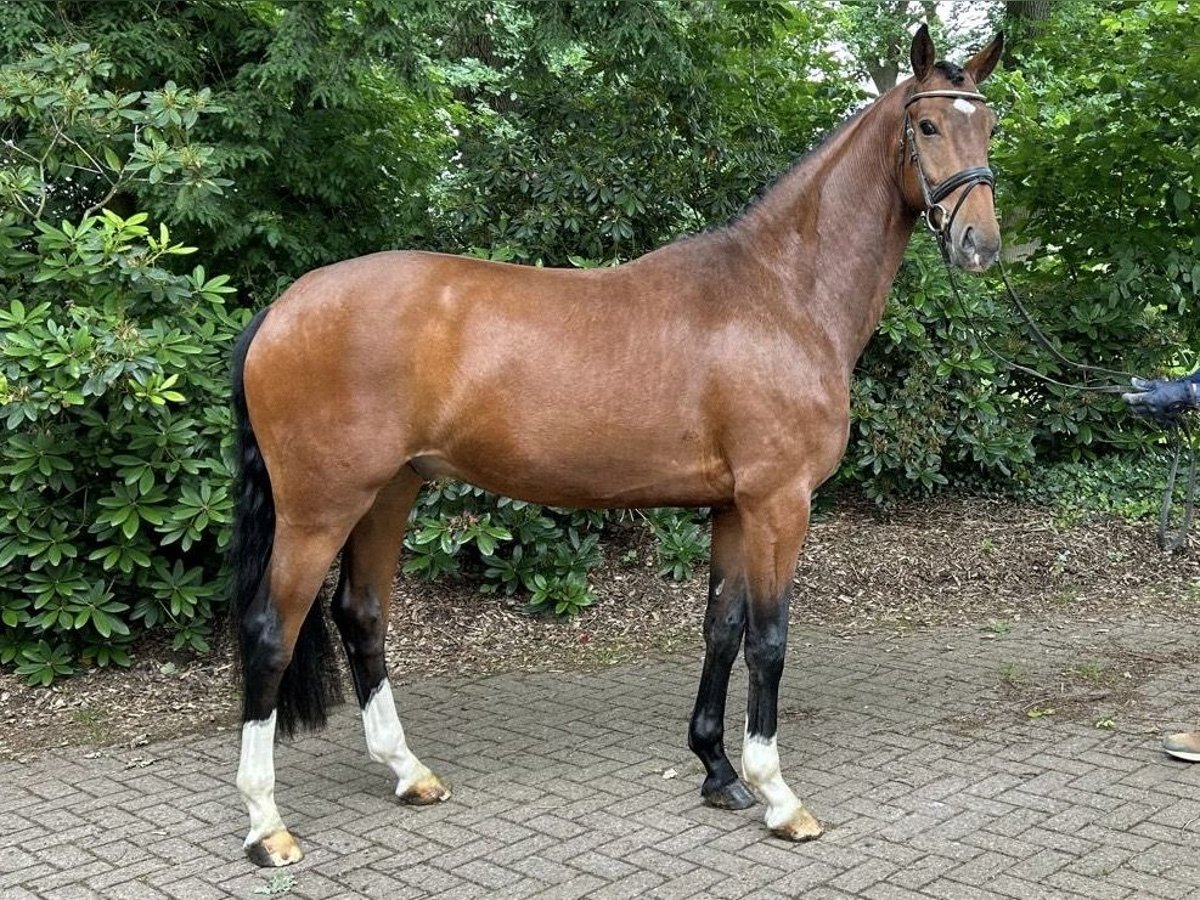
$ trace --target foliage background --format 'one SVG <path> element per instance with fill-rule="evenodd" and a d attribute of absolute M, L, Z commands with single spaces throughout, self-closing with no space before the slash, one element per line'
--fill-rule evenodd
<path fill-rule="evenodd" d="M 912 25 L 950 7 L 934 33 L 958 60 L 1001 25 L 1010 33 L 1007 64 L 986 89 L 1003 122 L 992 153 L 1012 277 L 1067 357 L 1143 372 L 1176 372 L 1196 364 L 1200 230 L 1196 226 L 1194 137 L 1200 124 L 1200 14 L 1193 3 L 988 2 L 972 7 L 893 0 L 875 5 L 766 2 L 383 0 L 57 1 L 9 6 L 0 40 L 0 399 L 5 426 L 0 499 L 0 660 L 44 683 L 80 664 L 127 664 L 132 641 L 149 630 L 202 651 L 222 602 L 221 556 L 231 515 L 227 359 L 232 339 L 250 314 L 302 272 L 328 262 L 388 247 L 426 248 L 548 265 L 610 265 L 729 218 L 842 118 L 904 70 Z M 1034 485 L 1050 466 L 1076 466 L 1151 442 L 1110 400 L 1096 401 L 1007 372 L 988 348 L 1050 374 L 1063 374 L 1029 342 L 991 280 L 968 280 L 965 304 L 954 301 L 930 242 L 916 238 L 854 388 L 855 434 L 836 485 L 856 485 L 881 504 L 955 484 Z M 620 516 L 541 509 L 447 483 L 427 491 L 414 515 L 407 568 L 435 577 L 469 572 L 488 590 L 523 593 L 534 608 L 568 613 L 591 602 L 586 573 L 601 559 L 605 530 L 633 525 L 656 534 L 663 574 L 680 578 L 704 557 L 703 514 L 672 511 Z"/>

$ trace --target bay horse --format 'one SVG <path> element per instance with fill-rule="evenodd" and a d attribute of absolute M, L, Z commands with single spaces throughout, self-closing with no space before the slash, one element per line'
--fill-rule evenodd
<path fill-rule="evenodd" d="M 921 27 L 910 46 L 914 75 L 854 116 L 731 224 L 604 270 L 543 269 L 423 252 L 383 252 L 306 273 L 252 321 L 234 349 L 233 375 L 241 470 L 233 552 L 235 608 L 240 630 L 244 707 L 237 785 L 250 813 L 246 854 L 260 866 L 287 866 L 303 856 L 274 804 L 274 734 L 323 724 L 338 675 L 330 670 L 320 588 L 339 551 L 343 558 L 330 609 L 349 660 L 370 756 L 393 769 L 401 801 L 422 805 L 445 800 L 450 791 L 409 749 L 394 701 L 383 654 L 390 595 L 409 511 L 424 481 L 449 476 L 513 498 L 561 507 L 712 507 L 712 541 L 704 659 L 688 742 L 705 767 L 701 798 L 715 807 L 743 809 L 762 798 L 769 832 L 794 842 L 816 838 L 822 830 L 781 776 L 776 740 L 778 688 L 785 660 L 790 588 L 807 530 L 812 492 L 835 471 L 848 443 L 851 372 L 875 328 L 916 222 L 923 213 L 952 264 L 980 272 L 998 257 L 1000 241 L 986 151 L 995 119 L 977 90 L 1001 57 L 1002 35 L 961 66 L 937 61 L 928 29 Z M 729 673 L 744 641 L 749 683 L 740 779 L 723 747 Z"/>

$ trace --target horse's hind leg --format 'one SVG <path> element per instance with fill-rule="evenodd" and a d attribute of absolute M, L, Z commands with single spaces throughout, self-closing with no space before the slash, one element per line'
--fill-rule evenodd
<path fill-rule="evenodd" d="M 422 483 L 420 478 L 406 467 L 378 493 L 375 503 L 353 530 L 343 555 L 340 583 L 332 604 L 332 613 L 347 652 L 356 693 L 361 708 L 369 756 L 389 766 L 398 778 L 396 793 L 406 803 L 421 805 L 448 799 L 449 789 L 409 750 L 393 697 L 386 669 L 385 644 L 392 584 L 401 550 L 408 514 Z"/>
<path fill-rule="evenodd" d="M 706 778 L 700 791 L 705 802 L 718 808 L 743 809 L 754 804 L 754 797 L 737 775 L 726 754 L 724 743 L 724 721 L 730 673 L 742 642 L 746 619 L 746 585 L 741 566 L 741 525 L 737 509 L 714 510 L 709 597 L 704 626 L 705 654 L 702 674 L 689 731 L 689 746 L 706 767 Z"/>
<path fill-rule="evenodd" d="M 350 526 L 301 529 L 281 523 L 275 530 L 271 561 L 257 593 L 242 617 L 241 633 L 245 688 L 242 739 L 236 783 L 249 811 L 250 829 L 243 845 L 249 858 L 259 866 L 286 866 L 299 860 L 304 855 L 280 817 L 274 798 L 275 776 L 273 752 L 278 712 L 282 712 L 281 724 L 286 732 L 297 724 L 314 727 L 323 721 L 327 685 L 323 683 L 325 664 L 320 646 L 306 646 L 285 692 L 291 705 L 279 709 L 281 683 L 293 657 L 302 628 L 318 629 L 323 644 L 323 627 L 316 619 L 304 624 L 311 614 L 319 618 L 322 610 L 313 607 L 325 576 Z"/>

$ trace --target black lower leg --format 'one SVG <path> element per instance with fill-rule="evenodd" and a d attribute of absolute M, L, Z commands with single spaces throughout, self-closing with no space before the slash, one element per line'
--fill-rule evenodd
<path fill-rule="evenodd" d="M 754 803 L 754 797 L 740 780 L 728 758 L 724 746 L 724 719 L 730 673 L 741 643 L 745 627 L 745 598 L 741 585 L 726 584 L 724 577 L 715 571 L 710 578 L 710 592 L 705 624 L 706 653 L 696 702 L 691 719 L 689 733 L 689 746 L 705 766 L 707 775 L 701 790 L 702 797 L 711 805 L 723 808 L 744 809 Z"/>
<path fill-rule="evenodd" d="M 331 605 L 332 616 L 346 651 L 357 698 L 361 707 L 365 707 L 375 690 L 387 675 L 384 651 L 386 627 L 382 619 L 381 606 L 371 589 L 355 588 L 349 576 L 351 562 L 348 550 L 344 555 L 339 583 Z"/>
<path fill-rule="evenodd" d="M 269 718 L 277 706 L 280 682 L 289 661 L 284 651 L 279 616 L 270 599 L 268 582 L 264 577 L 255 598 L 241 619 L 239 635 L 240 652 L 243 681 L 243 722 L 262 721 Z"/>
<path fill-rule="evenodd" d="M 789 599 L 786 592 L 781 598 L 765 603 L 752 601 L 746 635 L 746 660 L 750 682 L 747 712 L 747 731 L 749 735 L 770 738 L 776 735 L 778 724 L 778 690 L 784 666 L 786 651 L 789 610 Z"/>

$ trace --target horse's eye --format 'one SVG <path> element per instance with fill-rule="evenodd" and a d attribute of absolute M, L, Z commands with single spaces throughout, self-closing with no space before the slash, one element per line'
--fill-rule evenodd
<path fill-rule="evenodd" d="M 919 126 L 923 134 L 929 136 L 936 135 L 938 131 L 937 127 L 928 119 L 924 119 L 920 121 Z"/>

